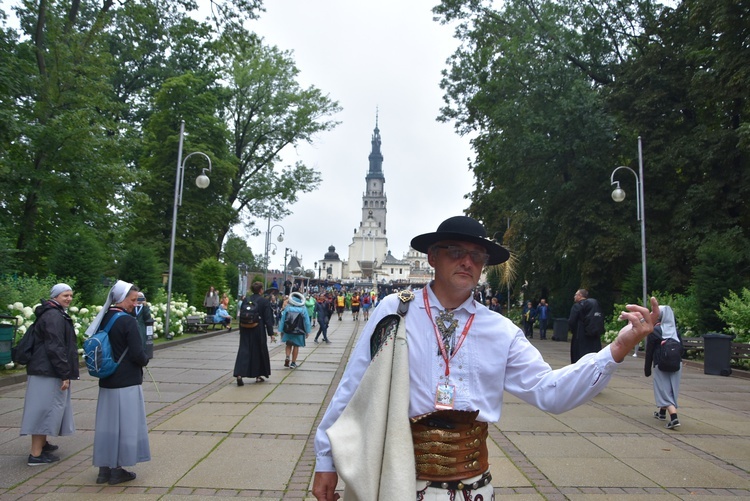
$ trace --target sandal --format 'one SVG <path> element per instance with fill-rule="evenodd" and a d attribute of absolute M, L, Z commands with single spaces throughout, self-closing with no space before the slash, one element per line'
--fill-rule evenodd
<path fill-rule="evenodd" d="M 259 376 L 260 377 L 256 377 L 256 383 L 260 383 L 265 381 L 265 379 L 263 377 Z"/>

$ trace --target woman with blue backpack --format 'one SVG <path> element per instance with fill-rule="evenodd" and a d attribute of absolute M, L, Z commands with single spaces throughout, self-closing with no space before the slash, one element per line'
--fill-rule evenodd
<path fill-rule="evenodd" d="M 306 346 L 305 340 L 311 329 L 311 322 L 305 306 L 305 298 L 300 292 L 292 292 L 289 298 L 289 302 L 282 312 L 280 322 L 279 329 L 281 332 L 281 341 L 285 343 L 286 356 L 284 366 L 293 369 L 297 367 L 296 361 L 300 347 Z"/>
<path fill-rule="evenodd" d="M 132 284 L 118 280 L 108 293 L 105 304 L 86 332 L 88 337 L 97 334 L 104 326 L 109 326 L 108 336 L 112 359 L 119 361 L 113 374 L 99 379 L 99 390 L 96 413 L 93 455 L 93 465 L 100 469 L 95 483 L 113 485 L 133 480 L 137 475 L 122 468 L 151 460 L 144 400 L 142 389 L 143 371 L 149 360 L 144 347 L 133 312 L 137 303 L 139 289 Z M 110 321 L 116 316 L 116 320 L 110 326 Z"/>

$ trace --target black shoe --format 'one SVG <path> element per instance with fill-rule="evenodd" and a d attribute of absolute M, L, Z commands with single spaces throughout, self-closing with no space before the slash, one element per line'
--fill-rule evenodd
<path fill-rule="evenodd" d="M 236 380 L 237 387 L 238 386 L 243 386 L 244 384 L 244 383 L 241 377 L 237 377 Z"/>
<path fill-rule="evenodd" d="M 60 459 L 59 457 L 50 453 L 43 452 L 38 456 L 29 455 L 28 458 L 27 465 L 32 466 L 43 465 L 48 464 L 59 461 Z"/>
<path fill-rule="evenodd" d="M 110 480 L 111 475 L 111 471 L 110 467 L 99 467 L 99 472 L 96 481 L 97 484 L 101 484 L 106 483 Z"/>
<path fill-rule="evenodd" d="M 133 480 L 136 478 L 136 473 L 127 471 L 121 468 L 111 468 L 111 474 L 107 484 L 114 485 L 125 482 Z"/>
<path fill-rule="evenodd" d="M 58 450 L 59 446 L 51 444 L 47 441 L 43 447 L 41 452 L 52 452 Z"/>

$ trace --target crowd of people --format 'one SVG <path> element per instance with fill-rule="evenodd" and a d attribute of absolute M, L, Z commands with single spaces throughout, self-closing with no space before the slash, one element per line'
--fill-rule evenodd
<path fill-rule="evenodd" d="M 652 298 L 650 308 L 630 304 L 620 317 L 627 322 L 611 345 L 602 348 L 600 336 L 585 351 L 577 352 L 570 365 L 553 371 L 531 342 L 534 321 L 539 323 L 540 339 L 545 339 L 550 307 L 545 299 L 524 304 L 520 329 L 501 313 L 501 304 L 486 290 L 476 290 L 483 266 L 501 263 L 509 257 L 506 249 L 487 238 L 483 226 L 470 217 L 460 216 L 443 221 L 437 231 L 414 237 L 412 247 L 427 254 L 435 279 L 415 293 L 407 290 L 381 299 L 374 291 L 333 287 L 315 292 L 294 290 L 282 295 L 276 286 L 265 292 L 262 282 L 251 283 L 251 294 L 239 299 L 239 344 L 233 374 L 239 387 L 250 377 L 260 384 L 272 375 L 268 343 L 279 336 L 285 345 L 285 368 L 297 368 L 299 351 L 317 325 L 314 343 L 329 343 L 329 321 L 351 314 L 352 321 L 367 321 L 338 388 L 322 420 L 315 439 L 316 461 L 313 493 L 318 500 L 338 500 L 335 490 L 340 473 L 351 489 L 376 484 L 388 487 L 385 499 L 397 498 L 404 489 L 417 491 L 418 499 L 446 499 L 468 486 L 473 494 L 491 499 L 492 489 L 487 460 L 487 423 L 499 421 L 504 390 L 549 412 L 563 412 L 585 403 L 603 389 L 626 354 L 647 336 L 645 376 L 654 376 L 655 416 L 671 429 L 681 426 L 676 411 L 682 365 L 667 369 L 659 349 L 668 341 L 679 339 L 673 311 Z M 133 284 L 118 280 L 86 333 L 90 336 L 114 319 L 109 334 L 113 358 L 121 361 L 112 375 L 99 379 L 92 463 L 99 470 L 95 482 L 113 485 L 136 479 L 136 473 L 124 469 L 151 458 L 142 386 L 144 369 L 149 362 L 143 330 L 151 318 L 145 295 Z M 32 436 L 28 465 L 46 465 L 60 460 L 48 438 L 75 434 L 70 384 L 80 376 L 75 328 L 67 311 L 74 297 L 71 287 L 62 283 L 51 288 L 50 297 L 36 309 L 35 345 L 27 371 L 28 376 L 20 434 Z M 365 421 L 372 436 L 389 435 L 418 449 L 427 437 L 444 437 L 446 451 L 452 450 L 448 434 L 437 433 L 446 428 L 477 430 L 471 463 L 452 473 L 432 462 L 431 455 L 404 455 L 402 448 L 386 446 L 379 457 L 356 453 L 367 449 L 366 444 L 351 439 L 351 429 L 361 429 Z M 579 288 L 571 314 L 571 355 L 581 348 L 575 337 L 588 336 L 582 329 L 583 320 L 599 304 Z M 228 297 L 211 288 L 203 304 L 213 315 L 227 311 Z M 388 350 L 393 357 L 374 357 L 376 353 Z M 381 392 L 383 381 L 390 381 L 391 389 Z M 390 394 L 387 400 L 376 401 L 380 395 Z"/>

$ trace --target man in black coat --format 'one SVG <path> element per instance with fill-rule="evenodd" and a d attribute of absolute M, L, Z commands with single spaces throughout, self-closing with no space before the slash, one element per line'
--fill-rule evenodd
<path fill-rule="evenodd" d="M 319 326 L 319 330 L 315 337 L 314 342 L 318 344 L 318 339 L 321 334 L 325 343 L 330 343 L 327 337 L 327 332 L 329 321 L 329 314 L 325 295 L 321 293 L 317 299 L 315 306 Z"/>
<path fill-rule="evenodd" d="M 272 342 L 275 342 L 274 325 L 274 315 L 269 301 L 261 295 L 264 291 L 262 282 L 256 281 L 251 286 L 252 295 L 246 298 L 240 306 L 241 312 L 246 303 L 252 303 L 257 309 L 259 320 L 255 327 L 244 326 L 241 319 L 239 332 L 240 340 L 234 370 L 234 375 L 238 386 L 244 385 L 242 377 L 255 377 L 258 383 L 262 382 L 271 375 L 269 351 L 266 338 L 270 337 Z"/>
<path fill-rule="evenodd" d="M 572 306 L 568 322 L 569 328 L 572 334 L 570 353 L 571 357 L 571 363 L 575 363 L 587 353 L 594 353 L 600 351 L 602 347 L 600 336 L 586 336 L 584 319 L 592 308 L 597 307 L 598 303 L 596 299 L 588 297 L 589 293 L 586 289 L 579 289 L 574 296 L 575 304 Z"/>

